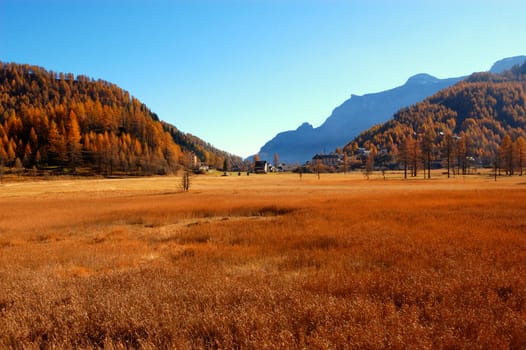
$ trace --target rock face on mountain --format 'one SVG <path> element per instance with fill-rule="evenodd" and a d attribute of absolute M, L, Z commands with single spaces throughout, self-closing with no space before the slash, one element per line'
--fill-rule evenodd
<path fill-rule="evenodd" d="M 338 147 L 342 147 L 351 139 L 355 137 L 362 131 L 376 124 L 387 121 L 397 111 L 401 108 L 418 102 L 442 89 L 451 86 L 463 78 L 438 79 L 428 74 L 419 74 L 412 77 L 402 86 L 382 92 L 368 94 L 361 96 L 353 95 L 341 105 L 334 109 L 332 113 L 322 125 L 316 128 L 308 123 L 302 124 L 298 129 L 279 133 L 262 147 L 259 153 L 260 158 L 271 161 L 277 152 L 281 161 L 289 164 L 296 163 L 302 163 L 311 159 L 314 154 L 324 152 L 332 152 Z"/>
<path fill-rule="evenodd" d="M 492 67 L 491 66 L 490 72 L 494 74 L 498 74 L 510 69 L 514 66 L 523 64 L 526 60 L 526 56 L 514 56 L 516 57 L 505 58 L 496 62 Z"/>
<path fill-rule="evenodd" d="M 298 129 L 279 133 L 271 140 L 266 143 L 260 150 L 259 155 L 261 159 L 272 161 L 274 154 L 278 154 L 281 161 L 289 164 L 296 163 L 302 163 L 311 159 L 314 154 L 324 152 L 332 152 L 337 148 L 343 146 L 361 132 L 376 124 L 383 123 L 393 116 L 399 109 L 417 103 L 441 90 L 451 86 L 465 77 L 439 79 L 427 74 L 418 74 L 408 79 L 404 85 L 382 92 L 368 94 L 361 96 L 353 95 L 338 107 L 334 109 L 332 113 L 322 125 L 316 128 L 308 123 L 302 124 Z M 519 56 L 498 61 L 491 67 L 492 72 L 501 72 L 525 61 L 526 56 Z"/>

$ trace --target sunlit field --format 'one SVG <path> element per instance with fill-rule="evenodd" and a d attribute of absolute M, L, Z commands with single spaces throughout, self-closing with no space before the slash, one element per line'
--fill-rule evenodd
<path fill-rule="evenodd" d="M 461 176 L 449 179 L 435 173 L 432 179 L 401 179 L 400 174 L 389 174 L 386 181 L 378 173 L 368 180 L 361 174 L 314 175 L 278 174 L 232 176 L 193 176 L 189 193 L 180 192 L 180 177 L 117 179 L 7 181 L 0 185 L 0 348 L 133 348 L 340 349 L 351 348 L 374 349 L 491 349 L 526 349 L 526 177 Z"/>

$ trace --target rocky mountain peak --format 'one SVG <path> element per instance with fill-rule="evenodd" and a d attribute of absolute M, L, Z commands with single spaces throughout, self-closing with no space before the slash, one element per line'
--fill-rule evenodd
<path fill-rule="evenodd" d="M 413 76 L 408 79 L 406 84 L 417 85 L 415 84 L 422 85 L 435 83 L 439 81 L 439 79 L 431 75 L 425 73 L 421 73 Z"/>

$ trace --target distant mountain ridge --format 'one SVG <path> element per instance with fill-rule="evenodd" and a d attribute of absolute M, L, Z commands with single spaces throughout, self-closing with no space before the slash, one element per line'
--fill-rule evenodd
<path fill-rule="evenodd" d="M 526 56 L 522 55 L 523 56 L 517 56 L 513 57 L 505 58 L 494 63 L 490 70 L 490 72 L 494 74 L 498 74 L 502 73 L 507 70 L 511 69 L 514 66 L 523 64 L 526 60 Z"/>
<path fill-rule="evenodd" d="M 440 79 L 428 74 L 422 73 L 410 77 L 404 85 L 382 92 L 366 94 L 361 96 L 353 95 L 339 106 L 334 109 L 332 113 L 321 126 L 315 128 L 310 124 L 306 122 L 296 129 L 279 133 L 259 150 L 259 158 L 271 161 L 277 152 L 281 161 L 287 163 L 302 163 L 310 159 L 316 153 L 326 153 L 334 151 L 337 147 L 342 147 L 363 131 L 368 129 L 374 125 L 385 122 L 401 109 L 419 102 L 443 89 L 450 87 L 466 77 L 460 77 Z M 517 56 L 498 61 L 491 68 L 491 73 L 499 73 L 525 61 L 526 56 Z"/>

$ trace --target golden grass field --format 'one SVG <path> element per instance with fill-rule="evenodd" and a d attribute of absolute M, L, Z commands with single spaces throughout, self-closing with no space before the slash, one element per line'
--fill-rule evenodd
<path fill-rule="evenodd" d="M 190 193 L 179 192 L 180 178 L 174 177 L 123 179 L 89 179 L 12 182 L 0 183 L 0 348 L 108 348 L 335 349 L 526 349 L 526 177 L 492 179 L 488 176 L 404 180 L 392 177 L 385 181 L 376 176 L 367 181 L 361 174 L 322 174 L 319 181 L 315 175 L 269 174 L 244 176 L 192 176 Z"/>

